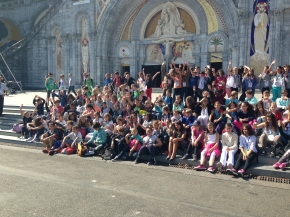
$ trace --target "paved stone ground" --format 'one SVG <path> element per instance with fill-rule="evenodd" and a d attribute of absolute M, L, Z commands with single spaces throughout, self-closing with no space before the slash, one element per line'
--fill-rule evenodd
<path fill-rule="evenodd" d="M 103 161 L 98 158 L 82 158 L 75 156 L 56 155 L 51 157 L 43 154 L 38 150 L 0 145 L 0 217 L 29 216 L 109 216 L 142 216 L 146 217 L 165 216 L 223 216 L 288 216 L 290 210 L 286 199 L 289 194 L 289 186 L 275 183 L 238 179 L 225 175 L 213 175 L 209 173 L 158 166 L 149 167 L 144 164 L 135 165 L 131 162 L 114 163 Z"/>

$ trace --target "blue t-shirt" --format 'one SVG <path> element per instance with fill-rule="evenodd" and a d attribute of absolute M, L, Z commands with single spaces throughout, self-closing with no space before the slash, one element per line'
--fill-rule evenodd
<path fill-rule="evenodd" d="M 198 76 L 192 77 L 194 76 L 190 76 L 189 81 L 189 87 L 192 88 L 193 86 L 197 86 L 197 80 L 200 78 Z"/>
<path fill-rule="evenodd" d="M 133 140 L 134 138 L 140 142 L 141 143 L 143 143 L 143 139 L 142 138 L 138 133 L 135 138 L 132 134 L 131 137 Z"/>
<path fill-rule="evenodd" d="M 166 96 L 164 98 L 163 96 L 163 100 L 166 102 L 167 106 L 169 104 L 173 104 L 173 98 L 171 97 Z"/>

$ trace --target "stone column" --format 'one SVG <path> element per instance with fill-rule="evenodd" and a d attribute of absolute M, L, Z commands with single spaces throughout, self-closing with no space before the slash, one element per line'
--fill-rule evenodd
<path fill-rule="evenodd" d="M 208 53 L 203 53 L 199 56 L 201 57 L 200 66 L 201 71 L 208 65 L 209 65 L 210 62 L 209 55 Z"/>
<path fill-rule="evenodd" d="M 281 10 L 278 10 L 274 11 L 275 29 L 275 54 L 276 64 L 280 65 L 284 64 L 282 62 L 282 46 L 281 29 L 281 25 L 283 17 L 283 11 Z"/>
<path fill-rule="evenodd" d="M 131 42 L 132 44 L 130 58 L 130 76 L 134 78 L 138 77 L 137 76 L 138 71 L 137 66 L 137 41 L 133 41 Z"/>
<path fill-rule="evenodd" d="M 239 36 L 240 42 L 240 50 L 239 61 L 239 65 L 245 65 L 246 63 L 246 52 L 245 48 L 246 38 L 246 23 L 247 17 L 246 19 L 246 14 L 242 12 L 238 15 L 240 26 L 240 33 L 239 31 L 240 38 Z"/>
<path fill-rule="evenodd" d="M 229 58 L 228 52 L 224 50 L 222 54 L 222 68 L 225 72 L 227 75 L 227 70 Z"/>
<path fill-rule="evenodd" d="M 146 48 L 147 46 L 143 44 L 140 45 L 139 54 L 139 69 L 141 70 L 143 64 L 144 66 L 146 59 Z"/>
<path fill-rule="evenodd" d="M 239 67 L 239 52 L 238 47 L 233 47 L 231 48 L 232 54 L 232 59 L 231 57 L 232 63 L 232 67 Z"/>

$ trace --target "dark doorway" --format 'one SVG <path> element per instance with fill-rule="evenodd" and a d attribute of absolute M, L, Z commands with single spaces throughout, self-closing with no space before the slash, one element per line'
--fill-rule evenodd
<path fill-rule="evenodd" d="M 122 69 L 122 74 L 123 76 L 125 72 L 129 72 L 130 74 L 130 66 L 123 66 Z"/>
<path fill-rule="evenodd" d="M 222 69 L 222 64 L 223 66 L 222 62 L 217 62 L 215 63 L 211 63 L 211 68 L 215 68 L 217 72 L 219 69 Z"/>
<path fill-rule="evenodd" d="M 156 72 L 160 71 L 160 75 L 159 73 L 153 81 L 153 87 L 160 87 L 161 83 L 161 65 L 151 65 L 147 66 L 143 65 L 142 68 L 144 68 L 145 74 L 151 74 L 151 76 L 155 75 L 156 73 Z"/>

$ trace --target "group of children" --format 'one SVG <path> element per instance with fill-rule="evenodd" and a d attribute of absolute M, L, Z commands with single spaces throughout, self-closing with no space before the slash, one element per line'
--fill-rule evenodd
<path fill-rule="evenodd" d="M 165 154 L 168 161 L 173 161 L 177 155 L 177 151 L 181 150 L 186 153 L 182 158 L 197 161 L 200 157 L 200 163 L 195 169 L 200 170 L 207 170 L 212 172 L 216 169 L 225 170 L 235 175 L 244 174 L 258 154 L 256 135 L 260 135 L 259 142 L 261 146 L 260 154 L 265 156 L 268 144 L 272 145 L 271 155 L 278 155 L 276 147 L 282 144 L 285 154 L 273 167 L 284 169 L 286 160 L 290 157 L 290 153 L 287 149 L 287 142 L 290 135 L 290 122 L 288 93 L 286 89 L 276 92 L 274 98 L 270 99 L 270 89 L 266 87 L 265 77 L 277 76 L 269 82 L 277 82 L 280 72 L 270 72 L 270 66 L 262 74 L 258 80 L 253 74 L 253 70 L 245 66 L 242 73 L 236 67 L 231 69 L 229 64 L 228 76 L 224 76 L 223 69 L 216 72 L 207 66 L 202 72 L 199 67 L 190 68 L 188 63 L 180 64 L 177 68 L 174 62 L 167 73 L 163 62 L 161 71 L 152 76 L 144 71 L 138 73 L 139 77 L 135 80 L 127 72 L 122 78 L 117 70 L 113 75 L 106 74 L 103 87 L 95 85 L 89 74 L 85 74 L 82 89 L 74 91 L 74 83 L 71 74 L 67 83 L 62 75 L 58 83 L 53 78 L 51 72 L 46 80 L 47 100 L 35 95 L 33 102 L 36 108 L 32 114 L 21 111 L 23 119 L 22 138 L 29 137 L 26 141 L 43 142 L 45 148 L 43 152 L 52 155 L 56 153 L 71 154 L 76 153 L 80 143 L 85 149 L 84 155 L 93 155 L 106 152 L 114 162 L 130 159 L 139 164 L 142 155 L 146 154 L 150 155 L 149 165 L 156 164 L 155 155 L 160 154 Z M 163 93 L 152 102 L 152 80 L 162 72 L 164 78 L 162 83 Z M 261 86 L 263 81 L 262 93 L 263 97 L 259 100 L 254 97 L 256 84 Z M 205 162 L 209 158 L 209 167 L 205 168 Z M 241 87 L 242 94 L 238 99 L 238 92 Z M 70 88 L 66 94 L 66 86 Z M 59 90 L 57 94 L 55 90 L 57 86 Z M 219 163 L 214 161 L 219 158 Z"/>

